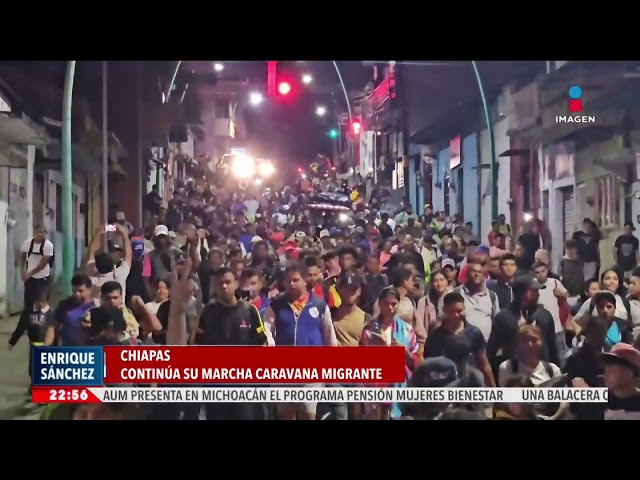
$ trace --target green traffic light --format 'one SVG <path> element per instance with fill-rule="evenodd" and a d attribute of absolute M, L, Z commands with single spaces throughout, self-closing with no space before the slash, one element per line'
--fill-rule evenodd
<path fill-rule="evenodd" d="M 331 129 L 328 133 L 329 137 L 332 139 L 336 139 L 338 136 L 338 131 L 335 129 Z"/>

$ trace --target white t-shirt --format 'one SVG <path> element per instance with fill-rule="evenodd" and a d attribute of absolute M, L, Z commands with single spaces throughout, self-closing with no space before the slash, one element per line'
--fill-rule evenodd
<path fill-rule="evenodd" d="M 160 306 L 161 304 L 165 302 L 161 302 L 151 301 L 152 302 L 147 302 L 145 305 L 146 308 L 150 313 L 157 314 Z"/>
<path fill-rule="evenodd" d="M 34 270 L 38 265 L 42 258 L 40 254 L 41 244 L 35 242 L 31 251 L 31 255 L 28 254 L 32 239 L 27 239 L 22 245 L 21 252 L 27 256 L 27 272 Z M 50 276 L 50 267 L 48 262 L 43 269 L 32 275 L 33 278 L 40 279 L 46 278 Z M 42 252 L 43 256 L 53 256 L 54 252 L 54 246 L 49 240 L 45 240 Z"/>
<path fill-rule="evenodd" d="M 249 221 L 254 222 L 255 220 L 256 213 L 260 206 L 259 202 L 256 200 L 247 200 L 243 203 L 247 209 L 247 213 L 246 214 L 248 218 Z"/>
<path fill-rule="evenodd" d="M 105 283 L 109 281 L 117 281 L 121 285 L 122 289 L 122 293 L 123 299 L 126 295 L 126 281 L 130 272 L 131 267 L 126 261 L 122 261 L 119 266 L 114 269 L 114 271 L 104 274 L 100 274 L 91 277 L 92 283 L 95 286 L 99 288 Z M 90 264 L 94 264 L 96 262 L 90 262 Z"/>
<path fill-rule="evenodd" d="M 567 291 L 559 280 L 548 278 L 544 285 L 546 288 L 539 290 L 539 303 L 547 310 L 551 313 L 554 321 L 555 333 L 559 333 L 565 331 L 560 321 L 560 312 L 558 300 L 554 293 L 554 289 L 557 288 L 565 292 Z"/>
<path fill-rule="evenodd" d="M 537 386 L 553 378 L 561 376 L 562 374 L 558 366 L 551 363 L 548 364 L 550 368 L 551 372 L 547 372 L 547 369 L 542 361 L 533 369 L 521 363 L 518 362 L 517 373 L 513 371 L 513 365 L 514 361 L 510 360 L 506 360 L 499 365 L 499 373 L 498 386 L 505 387 L 510 380 L 514 378 L 529 378 L 534 386 Z M 553 376 L 549 376 L 549 373 L 553 373 Z"/>
<path fill-rule="evenodd" d="M 393 338 L 393 332 L 392 325 L 391 325 L 384 330 L 386 344 L 389 346 L 391 345 Z"/>

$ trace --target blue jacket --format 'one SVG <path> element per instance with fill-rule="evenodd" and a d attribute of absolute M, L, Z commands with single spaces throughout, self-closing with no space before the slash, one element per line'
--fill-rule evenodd
<path fill-rule="evenodd" d="M 254 302 L 249 302 L 253 305 L 256 306 L 261 318 L 264 318 L 264 314 L 267 309 L 271 306 L 271 301 L 268 296 L 268 294 L 260 293 L 258 298 L 260 298 L 260 302 L 257 306 Z"/>
<path fill-rule="evenodd" d="M 275 315 L 275 341 L 276 345 L 290 346 L 325 346 L 322 328 L 325 313 L 327 306 L 325 302 L 313 295 L 310 295 L 307 303 L 297 319 L 292 309 L 285 296 L 281 295 L 272 300 L 271 307 Z"/>

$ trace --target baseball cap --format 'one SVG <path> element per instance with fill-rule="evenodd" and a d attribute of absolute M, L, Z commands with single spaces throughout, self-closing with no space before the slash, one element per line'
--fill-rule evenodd
<path fill-rule="evenodd" d="M 485 245 L 481 245 L 476 248 L 476 252 L 482 254 L 490 254 L 490 250 L 488 246 Z"/>
<path fill-rule="evenodd" d="M 330 237 L 330 234 L 328 230 L 326 229 L 322 229 L 319 235 L 320 238 L 323 238 Z"/>
<path fill-rule="evenodd" d="M 531 274 L 527 274 L 516 278 L 512 286 L 512 290 L 514 294 L 517 292 L 522 293 L 528 290 L 540 290 L 546 288 L 546 286 L 539 283 L 535 277 Z"/>
<path fill-rule="evenodd" d="M 169 232 L 168 227 L 164 225 L 157 225 L 154 230 L 154 237 L 163 236 L 168 236 Z"/>
<path fill-rule="evenodd" d="M 251 242 L 252 244 L 258 242 L 262 241 L 263 240 L 260 236 L 256 235 L 251 238 Z"/>
<path fill-rule="evenodd" d="M 455 261 L 453 259 L 447 258 L 445 259 L 443 259 L 441 263 L 441 268 L 445 269 L 443 268 L 449 267 L 453 269 L 457 268 L 456 267 Z"/>
<path fill-rule="evenodd" d="M 413 374 L 411 382 L 412 386 L 416 387 L 425 388 L 434 387 L 438 388 L 449 387 L 456 387 L 460 382 L 456 365 L 452 360 L 442 356 L 438 357 L 426 358 L 423 363 L 419 365 Z"/>
<path fill-rule="evenodd" d="M 306 236 L 306 234 L 305 233 L 301 231 L 297 231 L 294 235 L 295 239 L 297 240 L 301 240 L 305 238 Z"/>
<path fill-rule="evenodd" d="M 633 368 L 637 373 L 640 372 L 640 352 L 631 345 L 623 343 L 618 343 L 612 347 L 610 352 L 601 354 L 601 361 L 605 364 L 619 364 Z"/>
<path fill-rule="evenodd" d="M 345 288 L 350 287 L 356 289 L 362 287 L 362 282 L 361 278 L 357 275 L 349 274 L 341 276 L 338 282 L 338 288 Z"/>
<path fill-rule="evenodd" d="M 284 246 L 284 251 L 293 251 L 297 249 L 298 248 L 297 245 L 295 241 L 287 241 Z"/>
<path fill-rule="evenodd" d="M 632 222 L 626 222 L 624 225 L 625 228 L 629 228 L 633 231 L 637 230 Z"/>

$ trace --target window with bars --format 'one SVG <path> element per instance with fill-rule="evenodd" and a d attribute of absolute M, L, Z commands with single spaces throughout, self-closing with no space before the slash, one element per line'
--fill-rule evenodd
<path fill-rule="evenodd" d="M 621 188 L 620 181 L 616 175 L 606 175 L 595 179 L 596 200 L 595 203 L 598 227 L 603 228 L 616 228 L 620 226 L 620 216 Z"/>

